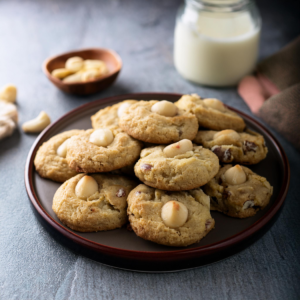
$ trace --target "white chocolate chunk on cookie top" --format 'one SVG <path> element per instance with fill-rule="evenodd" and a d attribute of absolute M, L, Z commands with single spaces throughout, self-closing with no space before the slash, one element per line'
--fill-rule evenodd
<path fill-rule="evenodd" d="M 90 136 L 89 141 L 95 145 L 105 147 L 109 145 L 113 142 L 114 138 L 114 136 L 111 130 L 109 129 L 96 129 Z"/>
<path fill-rule="evenodd" d="M 151 111 L 158 114 L 168 117 L 174 117 L 177 113 L 177 107 L 171 102 L 164 100 L 163 100 L 156 103 L 151 107 Z"/>
<path fill-rule="evenodd" d="M 68 59 L 65 64 L 65 68 L 73 72 L 76 72 L 80 70 L 83 66 L 83 59 L 80 57 L 76 56 Z"/>
<path fill-rule="evenodd" d="M 98 184 L 93 177 L 86 175 L 80 179 L 76 186 L 75 191 L 76 196 L 80 198 L 84 198 L 87 199 L 98 191 Z"/>
<path fill-rule="evenodd" d="M 58 147 L 57 151 L 56 151 L 59 156 L 65 158 L 66 158 L 67 152 L 67 147 L 69 140 L 68 138 L 67 140 L 66 140 Z"/>
<path fill-rule="evenodd" d="M 221 101 L 217 99 L 210 98 L 208 99 L 204 99 L 203 102 L 205 105 L 211 108 L 215 109 L 219 111 L 224 112 L 226 109 L 224 105 Z"/>
<path fill-rule="evenodd" d="M 126 102 L 122 104 L 121 104 L 118 109 L 117 114 L 120 119 L 123 114 L 125 110 L 125 109 L 129 108 L 132 104 Z"/>
<path fill-rule="evenodd" d="M 237 185 L 246 182 L 247 177 L 244 171 L 240 165 L 236 165 L 236 166 L 229 168 L 224 174 L 224 178 L 225 182 L 231 185 Z"/>
<path fill-rule="evenodd" d="M 184 139 L 176 143 L 170 145 L 164 148 L 163 152 L 168 158 L 172 158 L 178 155 L 183 154 L 189 151 L 192 151 L 193 149 L 193 145 L 191 141 L 187 139 Z"/>
<path fill-rule="evenodd" d="M 186 206 L 182 203 L 177 201 L 168 201 L 162 208 L 161 213 L 161 217 L 166 226 L 173 228 L 177 228 L 185 224 L 187 220 L 188 216 L 188 210 Z"/>

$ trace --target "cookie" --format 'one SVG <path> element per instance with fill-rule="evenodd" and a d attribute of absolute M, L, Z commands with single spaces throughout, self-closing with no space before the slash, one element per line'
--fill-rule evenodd
<path fill-rule="evenodd" d="M 218 173 L 216 177 L 214 178 L 203 187 L 204 192 L 211 197 L 211 210 L 217 210 L 229 216 L 239 218 L 247 218 L 255 215 L 257 211 L 267 207 L 274 189 L 265 178 L 258 175 L 246 167 L 237 165 L 233 168 L 232 165 L 225 165 Z"/>
<path fill-rule="evenodd" d="M 195 144 L 200 144 L 204 147 L 210 149 L 216 154 L 221 162 L 226 163 L 230 163 L 232 162 L 246 164 L 255 164 L 259 162 L 265 158 L 267 154 L 268 150 L 265 144 L 263 136 L 253 131 L 249 130 L 239 133 L 233 130 L 214 131 L 210 131 L 200 130 L 194 140 Z"/>
<path fill-rule="evenodd" d="M 211 151 L 200 146 L 193 145 L 189 140 L 183 140 L 179 142 L 168 146 L 159 146 L 143 149 L 141 153 L 141 158 L 136 164 L 134 169 L 136 175 L 141 181 L 150 186 L 164 190 L 174 191 L 187 190 L 193 189 L 204 185 L 216 175 L 219 169 L 219 161 L 217 156 Z M 187 143 L 187 141 L 190 142 L 190 146 L 188 147 L 186 152 L 181 152 L 170 154 L 170 150 L 180 150 L 180 147 L 185 147 L 179 144 Z"/>
<path fill-rule="evenodd" d="M 131 226 L 136 235 L 146 240 L 149 240 L 159 244 L 178 247 L 185 246 L 198 242 L 210 232 L 214 228 L 215 222 L 210 213 L 209 198 L 200 188 L 188 191 L 174 192 L 168 192 L 152 188 L 142 184 L 131 191 L 128 197 L 128 207 L 127 212 Z"/>
<path fill-rule="evenodd" d="M 120 127 L 131 136 L 142 141 L 157 144 L 169 144 L 184 139 L 194 139 L 198 130 L 198 125 L 196 117 L 192 114 L 176 108 L 176 107 L 172 102 L 152 100 L 150 101 L 140 101 L 132 105 L 127 109 L 124 112 L 119 121 Z"/>
<path fill-rule="evenodd" d="M 133 163 L 138 159 L 141 149 L 141 143 L 133 139 L 126 132 L 119 132 L 114 135 L 111 132 L 112 140 L 107 146 L 100 146 L 90 141 L 94 134 L 94 133 L 100 131 L 100 129 L 95 130 L 91 129 L 82 134 L 82 135 L 71 138 L 68 144 L 67 160 L 70 167 L 78 172 L 94 173 L 101 172 L 107 172 L 127 166 Z"/>
<path fill-rule="evenodd" d="M 126 201 L 129 193 L 136 185 L 135 181 L 130 180 L 123 176 L 107 174 L 94 174 L 89 176 L 85 174 L 79 174 L 61 185 L 54 195 L 52 208 L 60 221 L 71 229 L 82 232 L 88 232 L 110 230 L 119 228 L 127 222 L 127 212 L 126 214 L 127 205 Z"/>
<path fill-rule="evenodd" d="M 56 135 L 51 138 L 41 146 L 37 152 L 34 162 L 35 167 L 40 176 L 46 178 L 59 182 L 63 182 L 69 179 L 77 174 L 77 172 L 71 168 L 70 168 L 66 159 L 66 147 L 68 142 L 70 138 L 76 135 L 82 134 L 86 131 L 82 130 L 70 130 Z"/>
<path fill-rule="evenodd" d="M 246 125 L 243 119 L 237 114 L 229 109 L 220 101 L 216 99 L 201 99 L 196 93 L 191 95 L 185 95 L 180 98 L 175 104 L 179 108 L 187 112 L 193 113 L 197 117 L 200 127 L 209 128 L 207 129 L 217 130 L 232 129 L 238 131 L 243 131 Z"/>
<path fill-rule="evenodd" d="M 100 110 L 95 114 L 91 117 L 92 126 L 94 129 L 103 128 L 108 128 L 112 130 L 120 130 L 119 123 L 119 117 L 126 108 L 133 104 L 137 102 L 136 100 L 126 100 L 111 106 L 109 106 L 105 108 Z"/>

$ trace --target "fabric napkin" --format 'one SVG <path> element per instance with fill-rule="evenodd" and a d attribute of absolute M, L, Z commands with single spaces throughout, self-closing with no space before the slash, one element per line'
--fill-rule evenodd
<path fill-rule="evenodd" d="M 281 134 L 300 151 L 300 36 L 298 38 L 276 53 L 260 62 L 257 67 L 254 75 L 243 78 L 239 84 L 238 91 L 241 96 L 254 114 L 258 116 Z"/>

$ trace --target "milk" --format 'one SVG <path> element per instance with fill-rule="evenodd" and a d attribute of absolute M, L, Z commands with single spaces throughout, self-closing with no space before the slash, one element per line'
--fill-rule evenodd
<path fill-rule="evenodd" d="M 177 71 L 185 78 L 194 82 L 206 85 L 217 86 L 227 86 L 236 85 L 242 77 L 252 72 L 255 66 L 257 59 L 260 29 L 255 27 L 248 12 L 230 13 L 221 13 L 199 12 L 191 11 L 185 14 L 185 18 L 178 20 L 175 28 L 174 49 L 174 60 Z"/>

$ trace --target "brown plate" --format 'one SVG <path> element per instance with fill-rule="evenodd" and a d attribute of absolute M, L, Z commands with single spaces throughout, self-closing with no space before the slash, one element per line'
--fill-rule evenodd
<path fill-rule="evenodd" d="M 110 86 L 116 79 L 122 67 L 122 63 L 121 59 L 117 53 L 112 50 L 108 49 L 100 48 L 92 48 L 69 52 L 50 58 L 45 61 L 43 65 L 43 70 L 46 75 L 51 82 L 57 87 L 61 90 L 67 93 L 79 95 L 86 95 L 95 93 L 100 91 Z M 108 68 L 109 72 L 107 75 L 103 76 L 98 79 L 85 82 L 66 83 L 61 80 L 57 78 L 52 76 L 51 73 L 54 69 L 60 68 L 64 68 L 67 59 L 74 56 L 78 56 L 83 58 L 84 60 L 89 59 L 96 59 L 101 60 L 105 62 Z"/>
<path fill-rule="evenodd" d="M 167 272 L 188 269 L 212 263 L 225 258 L 240 251 L 252 243 L 265 233 L 275 221 L 278 216 L 285 199 L 289 185 L 290 175 L 288 160 L 282 148 L 278 142 L 268 130 L 254 119 L 235 109 L 231 108 L 242 116 L 249 128 L 262 134 L 265 138 L 269 151 L 266 159 L 256 165 L 250 166 L 253 171 L 267 178 L 275 190 L 268 206 L 253 217 L 245 219 L 237 219 L 229 217 L 217 212 L 211 212 L 216 222 L 216 228 L 212 231 L 200 242 L 185 248 L 173 248 L 156 244 L 139 238 L 133 233 L 124 228 L 104 232 L 90 233 L 79 233 L 68 228 L 59 221 L 51 208 L 53 196 L 60 184 L 42 178 L 35 172 L 33 163 L 36 152 L 42 143 L 58 133 L 72 129 L 87 129 L 91 127 L 90 116 L 105 107 L 126 99 L 149 100 L 153 99 L 175 101 L 180 98 L 181 94 L 155 93 L 142 93 L 123 95 L 99 100 L 81 106 L 66 114 L 43 131 L 36 140 L 29 153 L 25 170 L 25 183 L 28 195 L 37 217 L 53 237 L 74 251 L 107 265 L 114 267 L 139 271 L 154 272 Z"/>

